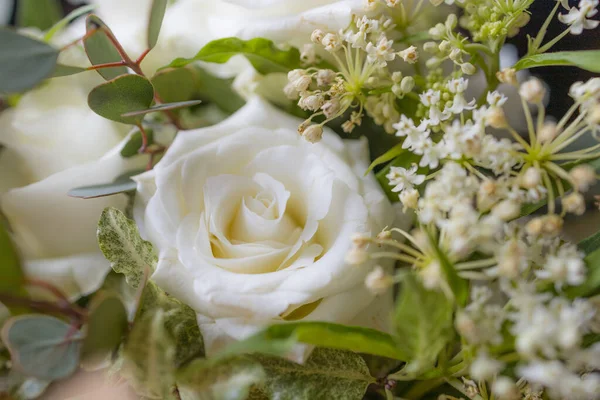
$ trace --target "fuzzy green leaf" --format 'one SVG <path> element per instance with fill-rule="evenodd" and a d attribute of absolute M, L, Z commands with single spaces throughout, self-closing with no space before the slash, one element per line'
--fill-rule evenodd
<path fill-rule="evenodd" d="M 88 100 L 88 105 L 94 112 L 103 117 L 114 121 L 129 124 L 139 124 L 144 117 L 144 114 L 125 117 L 122 115 L 130 112 L 142 110 L 147 110 L 153 102 L 154 94 L 154 88 L 149 80 L 141 76 L 140 75 L 123 75 L 100 85 L 96 87 L 89 93 Z"/>
<path fill-rule="evenodd" d="M 112 40 L 116 40 L 113 33 L 108 27 L 98 16 L 91 14 L 86 18 L 86 30 L 88 34 L 95 29 L 95 32 L 83 40 L 83 44 L 88 57 L 92 65 L 96 65 L 117 62 L 123 59 L 113 44 Z M 105 79 L 110 80 L 128 73 L 126 66 L 118 66 L 116 67 L 103 68 L 95 70 Z"/>
<path fill-rule="evenodd" d="M 59 53 L 58 50 L 43 42 L 37 40 L 17 33 L 8 29 L 0 29 L 0 92 L 8 93 L 21 92 L 32 88 L 53 73 Z"/>
<path fill-rule="evenodd" d="M 29 376 L 47 380 L 54 380 L 64 378 L 72 374 L 77 368 L 79 360 L 81 333 L 75 330 L 68 324 L 54 317 L 42 315 L 26 315 L 9 319 L 4 325 L 2 331 L 2 340 L 9 350 L 13 364 L 19 370 Z"/>
<path fill-rule="evenodd" d="M 69 23 L 70 23 L 81 16 L 90 12 L 95 8 L 95 5 L 87 5 L 78 8 L 72 11 L 66 16 L 56 23 L 45 33 L 44 37 L 44 41 L 48 42 L 53 38 L 55 34 L 59 32 L 63 29 L 67 27 Z"/>
<path fill-rule="evenodd" d="M 244 55 L 257 71 L 262 74 L 278 72 L 286 72 L 301 67 L 299 50 L 293 47 L 287 50 L 281 50 L 270 40 L 262 38 L 256 38 L 246 41 L 233 37 L 213 40 L 207 44 L 192 58 L 178 58 L 171 62 L 167 67 L 182 67 L 196 61 L 201 61 L 221 64 L 226 62 L 232 57 L 236 55 Z"/>
<path fill-rule="evenodd" d="M 192 107 L 198 105 L 203 102 L 200 100 L 192 100 L 190 101 L 186 101 L 180 102 L 159 104 L 151 107 L 147 109 L 135 111 L 128 112 L 123 114 L 122 117 L 130 117 L 141 116 L 145 115 L 149 113 L 156 112 L 179 109 L 183 108 Z"/>
<path fill-rule="evenodd" d="M 358 352 L 405 360 L 407 359 L 406 354 L 402 353 L 391 336 L 383 332 L 368 328 L 349 326 L 324 322 L 298 322 L 273 325 L 243 341 L 235 343 L 223 351 L 223 355 L 259 352 L 275 355 L 286 355 L 296 343 L 303 343 L 318 346 Z"/>
<path fill-rule="evenodd" d="M 137 185 L 131 178 L 131 177 L 144 171 L 136 170 L 134 171 L 130 171 L 118 177 L 111 183 L 93 185 L 75 188 L 70 190 L 68 193 L 69 196 L 78 198 L 87 199 L 109 196 L 134 191 Z"/>
<path fill-rule="evenodd" d="M 264 369 L 267 377 L 262 389 L 271 399 L 294 400 L 331 399 L 358 400 L 362 399 L 369 384 L 374 383 L 375 379 L 371 376 L 364 360 L 358 355 L 352 352 L 320 348 L 316 348 L 306 362 L 301 365 L 279 358 L 262 355 L 254 355 L 253 358 L 260 362 Z"/>
<path fill-rule="evenodd" d="M 417 371 L 434 363 L 438 355 L 451 339 L 453 335 L 453 308 L 451 303 L 442 292 L 426 290 L 422 285 L 413 275 L 407 274 L 404 279 L 396 308 L 394 320 L 399 346 L 410 358 L 411 370 Z"/>
<path fill-rule="evenodd" d="M 167 0 L 153 0 L 151 7 L 147 35 L 147 44 L 149 49 L 152 49 L 157 43 L 161 27 L 166 9 L 167 5 Z"/>
<path fill-rule="evenodd" d="M 516 70 L 531 68 L 549 66 L 574 66 L 593 72 L 600 73 L 600 50 L 586 50 L 582 51 L 565 51 L 531 55 L 520 59 L 514 66 Z"/>
<path fill-rule="evenodd" d="M 52 78 L 67 76 L 87 71 L 85 68 L 75 67 L 76 66 L 71 66 L 60 64 L 56 64 L 55 68 L 52 74 Z"/>
<path fill-rule="evenodd" d="M 100 293 L 93 298 L 90 306 L 86 332 L 86 336 L 83 342 L 82 353 L 82 357 L 87 363 L 94 364 L 102 361 L 118 347 L 128 327 L 127 311 L 121 301 L 117 296 L 104 293 Z"/>
<path fill-rule="evenodd" d="M 199 400 L 243 400 L 248 397 L 251 387 L 262 382 L 265 378 L 265 373 L 260 363 L 248 357 L 233 357 L 233 358 L 213 360 L 199 359 L 193 361 L 177 373 L 177 381 L 180 391 L 188 389 L 193 393 L 193 398 Z"/>
<path fill-rule="evenodd" d="M 62 18 L 62 8 L 60 2 L 57 0 L 19 0 L 17 3 L 17 13 L 16 18 L 18 27 L 30 27 L 37 28 L 43 31 L 49 28 Z"/>
<path fill-rule="evenodd" d="M 152 271 L 155 269 L 158 259 L 150 242 L 146 241 L 141 238 L 137 227 L 134 221 L 129 219 L 119 210 L 112 207 L 107 207 L 102 214 L 98 226 L 97 235 L 100 248 L 104 255 L 110 262 L 112 267 L 115 272 L 124 274 L 129 285 L 136 288 L 141 284 L 148 271 Z"/>

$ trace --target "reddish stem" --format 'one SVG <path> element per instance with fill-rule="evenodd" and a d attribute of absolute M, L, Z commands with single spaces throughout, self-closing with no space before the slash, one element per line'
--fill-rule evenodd
<path fill-rule="evenodd" d="M 127 65 L 125 61 L 121 60 L 122 61 L 108 63 L 100 64 L 93 65 L 87 68 L 87 70 L 94 70 L 106 68 L 126 66 Z"/>
<path fill-rule="evenodd" d="M 140 66 L 140 65 L 147 55 L 151 50 L 152 49 L 148 48 L 141 54 L 135 62 L 136 65 Z"/>
<path fill-rule="evenodd" d="M 147 133 L 143 127 L 141 123 L 140 122 L 137 126 L 141 133 L 142 140 L 142 144 L 138 152 L 141 153 L 145 153 L 148 146 L 148 137 Z"/>
<path fill-rule="evenodd" d="M 82 37 L 75 40 L 62 47 L 59 51 L 63 51 L 74 45 L 75 45 L 80 41 L 82 41 L 88 38 L 98 31 L 99 29 L 100 28 L 95 28 L 90 30 L 84 35 Z"/>
<path fill-rule="evenodd" d="M 70 303 L 68 299 L 64 293 L 60 289 L 53 285 L 47 282 L 36 279 L 30 278 L 26 278 L 25 283 L 27 285 L 39 287 L 51 293 L 58 299 L 66 303 Z"/>
<path fill-rule="evenodd" d="M 69 316 L 78 320 L 78 321 L 84 319 L 86 315 L 85 311 L 80 310 L 79 307 L 69 304 L 60 304 L 49 302 L 33 300 L 0 293 L 0 301 L 9 304 L 24 306 L 31 308 L 38 311 L 60 314 Z"/>

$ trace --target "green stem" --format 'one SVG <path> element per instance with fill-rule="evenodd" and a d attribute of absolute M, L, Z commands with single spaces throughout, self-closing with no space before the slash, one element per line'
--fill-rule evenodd
<path fill-rule="evenodd" d="M 435 379 L 423 381 L 420 381 L 413 385 L 406 394 L 403 394 L 403 398 L 404 397 L 411 400 L 416 400 L 421 398 L 430 391 L 435 388 L 443 384 L 444 382 L 444 378 L 439 378 Z"/>

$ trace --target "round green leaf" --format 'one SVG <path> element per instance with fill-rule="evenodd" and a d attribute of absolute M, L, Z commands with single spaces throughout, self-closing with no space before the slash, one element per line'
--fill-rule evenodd
<path fill-rule="evenodd" d="M 145 115 L 138 115 L 130 117 L 123 117 L 122 115 L 129 112 L 148 109 L 152 103 L 154 95 L 154 90 L 150 81 L 142 76 L 133 75 L 123 75 L 98 86 L 91 91 L 88 97 L 88 104 L 91 109 L 99 115 L 111 120 L 128 124 L 139 124 Z"/>
<path fill-rule="evenodd" d="M 83 44 L 89 60 L 94 65 L 103 64 L 122 61 L 122 58 L 111 39 L 112 37 L 115 41 L 114 35 L 108 27 L 98 16 L 91 14 L 86 18 L 86 31 L 89 32 L 96 29 L 97 31 L 84 39 Z M 113 67 L 97 69 L 96 71 L 107 80 L 113 79 L 128 72 L 127 68 L 123 66 Z"/>
<path fill-rule="evenodd" d="M 54 380 L 64 378 L 70 375 L 77 369 L 79 361 L 81 333 L 73 328 L 68 324 L 54 317 L 42 315 L 27 315 L 9 319 L 5 324 L 2 330 L 2 340 L 9 350 L 13 364 L 26 375 L 47 380 Z"/>
<path fill-rule="evenodd" d="M 176 69 L 167 69 L 157 72 L 151 79 L 156 91 L 160 96 L 161 100 L 168 103 L 192 100 L 197 91 L 196 87 L 196 83 L 193 72 L 189 69 L 185 68 L 178 68 Z"/>
<path fill-rule="evenodd" d="M 89 317 L 87 325 L 86 337 L 83 342 L 82 355 L 83 360 L 87 363 L 95 363 L 102 360 L 119 346 L 128 326 L 127 312 L 124 305 L 117 296 L 103 293 L 101 293 L 93 299 L 89 309 Z"/>
<path fill-rule="evenodd" d="M 147 35 L 147 42 L 150 49 L 154 47 L 157 43 L 161 27 L 166 9 L 167 5 L 167 0 L 153 0 L 151 8 L 149 21 Z"/>
<path fill-rule="evenodd" d="M 58 50 L 45 43 L 17 33 L 7 29 L 0 29 L 0 92 L 11 93 L 24 91 L 32 88 L 40 82 L 51 75 L 54 70 L 58 56 Z"/>

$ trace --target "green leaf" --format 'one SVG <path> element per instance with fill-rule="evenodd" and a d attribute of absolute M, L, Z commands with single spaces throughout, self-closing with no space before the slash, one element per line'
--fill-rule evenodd
<path fill-rule="evenodd" d="M 179 58 L 174 60 L 166 67 L 182 67 L 196 61 L 201 61 L 221 64 L 226 62 L 232 57 L 236 55 L 244 55 L 257 71 L 262 74 L 278 72 L 286 72 L 301 67 L 299 50 L 293 47 L 287 50 L 282 50 L 276 47 L 274 43 L 270 40 L 262 38 L 256 38 L 246 41 L 233 37 L 213 40 L 207 44 L 192 58 Z"/>
<path fill-rule="evenodd" d="M 147 273 L 155 269 L 158 259 L 151 243 L 142 239 L 134 221 L 127 218 L 122 212 L 117 209 L 112 207 L 107 207 L 102 214 L 98 226 L 97 235 L 100 249 L 104 255 L 110 262 L 112 267 L 115 272 L 124 274 L 129 285 L 136 288 L 143 282 Z"/>
<path fill-rule="evenodd" d="M 125 365 L 124 372 L 133 378 L 132 383 L 138 394 L 148 397 L 166 399 L 170 398 L 175 384 L 175 370 L 174 361 L 176 345 L 165 327 L 166 313 L 163 309 L 156 309 L 154 313 L 149 313 L 136 320 L 124 346 Z"/>
<path fill-rule="evenodd" d="M 51 75 L 55 68 L 56 62 L 59 54 L 58 50 L 45 43 L 29 37 L 21 35 L 11 30 L 5 29 L 0 29 L 0 92 L 11 93 L 24 91 L 32 88 L 43 80 Z"/>
<path fill-rule="evenodd" d="M 86 333 L 82 348 L 82 359 L 87 363 L 95 364 L 102 361 L 116 349 L 118 348 L 127 330 L 128 324 L 127 312 L 124 305 L 117 296 L 104 293 L 98 293 L 92 300 L 89 310 Z"/>
<path fill-rule="evenodd" d="M 600 50 L 586 50 L 582 51 L 565 51 L 531 55 L 521 59 L 513 66 L 516 70 L 539 67 L 550 66 L 575 66 L 596 73 L 600 73 Z"/>
<path fill-rule="evenodd" d="M 44 36 L 44 41 L 49 42 L 54 36 L 57 33 L 66 27 L 68 24 L 81 16 L 90 12 L 95 8 L 95 5 L 87 5 L 75 9 L 55 24 L 48 30 Z"/>
<path fill-rule="evenodd" d="M 145 171 L 136 170 L 134 171 L 129 171 L 118 177 L 111 183 L 86 186 L 72 189 L 68 192 L 69 196 L 78 198 L 87 199 L 109 196 L 136 190 L 137 184 L 130 177 Z"/>
<path fill-rule="evenodd" d="M 76 66 L 71 66 L 60 64 L 56 64 L 55 68 L 52 74 L 52 78 L 67 76 L 87 71 L 85 68 L 75 67 Z"/>
<path fill-rule="evenodd" d="M 167 0 L 153 0 L 151 5 L 150 16 L 148 25 L 147 38 L 147 44 L 149 49 L 152 49 L 157 43 L 161 27 L 166 9 L 167 5 Z"/>
<path fill-rule="evenodd" d="M 194 65 L 189 67 L 193 73 L 196 82 L 196 86 L 200 99 L 204 99 L 215 104 L 222 110 L 227 113 L 231 114 L 238 110 L 245 104 L 245 100 L 238 95 L 232 88 L 233 79 L 224 79 L 214 76 L 198 66 Z"/>
<path fill-rule="evenodd" d="M 398 143 L 393 147 L 389 150 L 374 160 L 370 165 L 365 173 L 365 176 L 369 174 L 376 166 L 383 164 L 392 160 L 399 156 L 403 153 L 407 152 L 407 150 L 402 148 L 403 143 Z"/>
<path fill-rule="evenodd" d="M 279 358 L 261 355 L 256 355 L 252 357 L 260 362 L 264 369 L 267 377 L 262 388 L 271 399 L 291 399 L 298 400 L 331 399 L 358 400 L 362 399 L 369 384 L 374 383 L 375 379 L 371 376 L 364 360 L 358 355 L 352 352 L 320 348 L 316 348 L 306 362 L 301 365 Z"/>
<path fill-rule="evenodd" d="M 198 105 L 203 102 L 200 100 L 193 100 L 181 102 L 160 104 L 156 105 L 144 110 L 133 111 L 129 112 L 123 114 L 122 117 L 129 117 L 142 116 L 149 113 L 169 110 L 173 110 L 190 107 Z"/>
<path fill-rule="evenodd" d="M 215 360 L 197 359 L 193 361 L 177 373 L 177 382 L 180 390 L 188 388 L 193 392 L 194 398 L 210 400 L 246 400 L 252 386 L 260 383 L 266 378 L 265 373 L 260 363 L 248 357 L 235 357 L 233 358 Z"/>
<path fill-rule="evenodd" d="M 187 68 L 182 68 L 159 70 L 150 80 L 155 88 L 156 93 L 160 96 L 161 100 L 168 103 L 174 102 L 187 101 L 194 99 L 195 95 L 197 94 L 195 76 L 191 69 Z"/>
<path fill-rule="evenodd" d="M 229 348 L 224 350 L 224 354 L 263 352 L 276 355 L 284 355 L 289 352 L 295 343 L 303 343 L 318 346 L 371 354 L 403 360 L 407 360 L 407 355 L 402 353 L 391 336 L 383 332 L 367 328 L 342 325 L 324 322 L 299 322 L 293 323 L 276 324 L 241 342 L 236 343 Z"/>
<path fill-rule="evenodd" d="M 112 41 L 116 40 L 112 32 L 98 16 L 91 14 L 86 18 L 86 32 L 89 33 L 94 30 L 95 32 L 83 40 L 83 44 L 88 57 L 92 65 L 96 65 L 122 61 L 122 58 Z M 104 79 L 109 80 L 128 73 L 126 66 L 119 66 L 117 67 L 102 68 L 96 70 Z"/>
<path fill-rule="evenodd" d="M 18 27 L 32 27 L 37 28 L 43 31 L 51 27 L 55 23 L 61 19 L 62 15 L 62 8 L 58 0 L 19 0 L 18 2 L 16 19 Z"/>
<path fill-rule="evenodd" d="M 407 274 L 404 279 L 395 312 L 394 323 L 398 339 L 398 345 L 410 358 L 410 370 L 417 371 L 433 364 L 437 357 L 453 336 L 453 308 L 451 303 L 442 292 L 426 290 L 413 274 Z"/>
<path fill-rule="evenodd" d="M 145 115 L 137 115 L 130 117 L 123 117 L 123 114 L 134 111 L 145 110 L 149 108 L 153 101 L 154 95 L 154 88 L 149 80 L 141 76 L 140 75 L 123 75 L 100 85 L 96 87 L 89 93 L 88 100 L 88 104 L 91 109 L 99 115 L 111 120 L 128 124 L 139 124 Z"/>
<path fill-rule="evenodd" d="M 451 300 L 456 302 L 460 306 L 465 306 L 468 300 L 469 292 L 469 286 L 467 281 L 459 276 L 452 262 L 448 258 L 445 252 L 439 248 L 437 239 L 429 235 L 430 245 L 434 250 L 439 260 L 448 285 L 450 288 L 454 297 Z"/>
<path fill-rule="evenodd" d="M 0 280 L 0 293 L 11 294 L 20 294 L 24 291 L 23 286 L 25 279 L 21 266 L 20 258 L 8 232 L 2 224 L 0 224 L 0 264 L 2 271 L 2 277 Z"/>
<path fill-rule="evenodd" d="M 59 319 L 50 316 L 38 315 L 28 315 L 11 318 L 4 324 L 2 331 L 2 340 L 9 350 L 13 364 L 18 369 L 29 376 L 47 380 L 54 380 L 64 378 L 72 374 L 77 368 L 79 360 L 81 333 Z"/>
<path fill-rule="evenodd" d="M 135 133 L 133 133 L 128 141 L 123 147 L 120 154 L 125 158 L 133 157 L 139 154 L 139 151 L 142 146 L 143 142 L 142 135 L 138 129 Z M 148 146 L 154 143 L 154 133 L 152 129 L 146 129 L 147 141 Z M 133 189 L 134 191 L 136 187 L 134 185 Z"/>
<path fill-rule="evenodd" d="M 585 261 L 587 268 L 587 274 L 585 282 L 578 286 L 569 287 L 565 291 L 566 295 L 571 298 L 592 296 L 600 293 L 600 232 L 596 232 L 596 233 L 581 241 L 577 246 L 586 253 Z"/>

